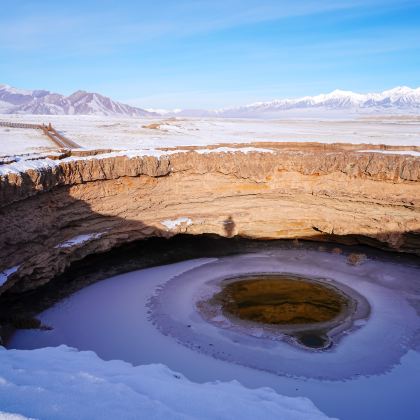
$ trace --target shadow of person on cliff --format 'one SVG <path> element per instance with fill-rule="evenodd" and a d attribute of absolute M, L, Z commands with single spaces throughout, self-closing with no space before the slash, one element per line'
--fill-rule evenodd
<path fill-rule="evenodd" d="M 227 237 L 231 237 L 234 236 L 234 233 L 236 225 L 231 215 L 223 222 L 223 224 L 225 233 Z"/>

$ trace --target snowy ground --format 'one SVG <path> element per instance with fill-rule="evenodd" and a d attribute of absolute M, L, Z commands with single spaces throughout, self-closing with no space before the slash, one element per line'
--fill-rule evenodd
<path fill-rule="evenodd" d="M 367 144 L 410 145 L 420 146 L 420 117 L 406 117 L 402 116 L 388 117 L 371 117 L 348 119 L 299 119 L 265 120 L 242 119 L 190 118 L 167 119 L 163 118 L 150 119 L 101 117 L 95 116 L 58 116 L 0 115 L 0 120 L 18 122 L 45 123 L 51 122 L 58 131 L 85 148 L 142 149 L 161 147 L 175 147 L 196 145 L 201 146 L 223 143 L 280 142 L 363 143 Z M 0 130 L 0 155 L 26 153 L 38 148 L 48 147 L 49 143 L 39 133 L 33 134 L 35 130 L 12 129 L 8 131 Z"/>
<path fill-rule="evenodd" d="M 359 291 L 368 298 L 372 307 L 372 314 L 367 323 L 341 341 L 336 348 L 326 352 L 305 352 L 285 343 L 258 343 L 257 339 L 216 329 L 198 317 L 194 309 L 194 296 L 200 296 L 200 291 L 207 278 L 217 276 L 226 268 L 222 260 L 208 259 L 195 260 L 123 274 L 95 284 L 82 290 L 41 314 L 40 319 L 46 324 L 55 327 L 50 331 L 20 331 L 12 338 L 11 347 L 26 349 L 65 344 L 84 350 L 93 350 L 104 360 L 121 359 L 137 365 L 161 362 L 196 382 L 237 380 L 249 388 L 270 387 L 282 395 L 308 397 L 327 415 L 346 420 L 396 419 L 417 420 L 420 412 L 420 404 L 417 393 L 420 387 L 419 306 L 419 283 L 418 268 L 370 260 L 359 266 L 348 266 L 345 256 L 304 250 L 291 250 L 283 253 L 255 254 L 251 257 L 227 257 L 240 270 L 275 268 L 305 274 L 331 277 Z M 156 308 L 148 304 L 158 289 L 160 297 L 168 297 L 167 289 L 176 286 L 177 291 L 167 303 L 167 311 L 162 313 L 158 307 L 159 328 L 147 319 L 151 316 L 156 318 Z M 279 375 L 263 370 L 268 364 L 284 373 Z"/>
<path fill-rule="evenodd" d="M 9 128 L 0 126 L 0 155 L 9 155 L 17 153 L 27 153 L 41 151 L 51 150 L 56 148 L 46 136 L 42 134 L 41 130 L 18 128 Z M 0 117 L 0 120 L 7 120 Z"/>
<path fill-rule="evenodd" d="M 282 396 L 269 389 L 249 390 L 235 381 L 227 383 L 218 382 L 202 384 L 193 383 L 180 374 L 174 372 L 162 365 L 133 366 L 121 361 L 106 362 L 100 359 L 92 352 L 79 352 L 65 346 L 31 351 L 7 351 L 0 347 L 0 419 L 5 420 L 41 419 L 70 420 L 88 420 L 183 419 L 187 420 L 202 419 L 254 419 L 322 420 L 327 418 L 307 398 L 299 397 L 293 398 Z"/>

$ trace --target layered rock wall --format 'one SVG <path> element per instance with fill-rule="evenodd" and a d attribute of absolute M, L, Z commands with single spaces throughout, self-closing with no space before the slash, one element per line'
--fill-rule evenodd
<path fill-rule="evenodd" d="M 17 292 L 34 288 L 49 281 L 75 261 L 93 253 L 103 252 L 121 244 L 153 236 L 168 237 L 180 232 L 193 234 L 212 233 L 224 236 L 237 235 L 260 239 L 297 238 L 332 240 L 345 243 L 364 243 L 383 248 L 420 254 L 420 157 L 338 151 L 297 151 L 273 150 L 273 153 L 177 153 L 160 157 L 112 157 L 102 158 L 100 154 L 89 159 L 62 162 L 50 168 L 6 175 L 0 178 L 0 271 L 18 267 L 0 288 L 0 294 L 8 289 Z"/>

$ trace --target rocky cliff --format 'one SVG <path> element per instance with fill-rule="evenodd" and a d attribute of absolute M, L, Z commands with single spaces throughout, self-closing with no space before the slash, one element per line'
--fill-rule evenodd
<path fill-rule="evenodd" d="M 125 243 L 152 236 L 168 237 L 181 232 L 193 234 L 212 233 L 228 237 L 237 235 L 258 239 L 301 238 L 317 240 L 331 240 L 343 243 L 362 243 L 403 252 L 420 254 L 420 158 L 415 156 L 357 152 L 338 150 L 282 150 L 273 148 L 271 152 L 200 153 L 193 151 L 160 156 L 107 156 L 99 153 L 86 159 L 61 160 L 57 157 L 55 166 L 4 175 L 0 179 L 0 269 L 3 273 L 3 283 L 0 287 L 0 294 L 8 289 L 17 292 L 34 288 L 51 280 L 73 262 L 93 253 L 103 252 Z"/>

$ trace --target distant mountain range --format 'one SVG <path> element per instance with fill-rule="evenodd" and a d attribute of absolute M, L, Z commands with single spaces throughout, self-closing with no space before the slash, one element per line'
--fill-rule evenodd
<path fill-rule="evenodd" d="M 397 113 L 420 114 L 420 88 L 414 89 L 407 87 L 398 87 L 378 93 L 373 93 L 361 94 L 348 91 L 336 90 L 330 93 L 291 99 L 281 99 L 265 102 L 259 102 L 244 106 L 209 111 L 195 110 L 178 110 L 170 113 L 171 115 L 188 116 L 239 117 L 264 117 L 268 118 L 285 115 L 291 113 L 297 114 L 324 113 L 330 113 L 335 111 L 345 113 Z"/>
<path fill-rule="evenodd" d="M 120 103 L 97 93 L 92 93 L 80 90 L 68 96 L 58 94 L 43 90 L 23 90 L 0 84 L 0 113 L 39 114 L 99 115 L 110 116 L 124 116 L 135 117 L 158 116 L 214 117 L 272 118 L 292 113 L 329 113 L 333 112 L 354 113 L 397 113 L 420 114 L 420 88 L 398 87 L 378 93 L 361 94 L 348 91 L 336 90 L 330 93 L 291 99 L 282 99 L 265 102 L 259 102 L 244 106 L 214 110 L 191 109 L 170 111 L 158 110 L 147 110 Z"/>
<path fill-rule="evenodd" d="M 96 93 L 79 90 L 68 96 L 50 92 L 45 90 L 29 90 L 17 89 L 7 85 L 0 85 L 0 113 L 9 114 L 15 113 L 22 114 L 66 115 L 93 115 L 116 116 L 145 117 L 143 116 L 157 116 L 158 114 L 117 102 L 109 98 Z"/>

